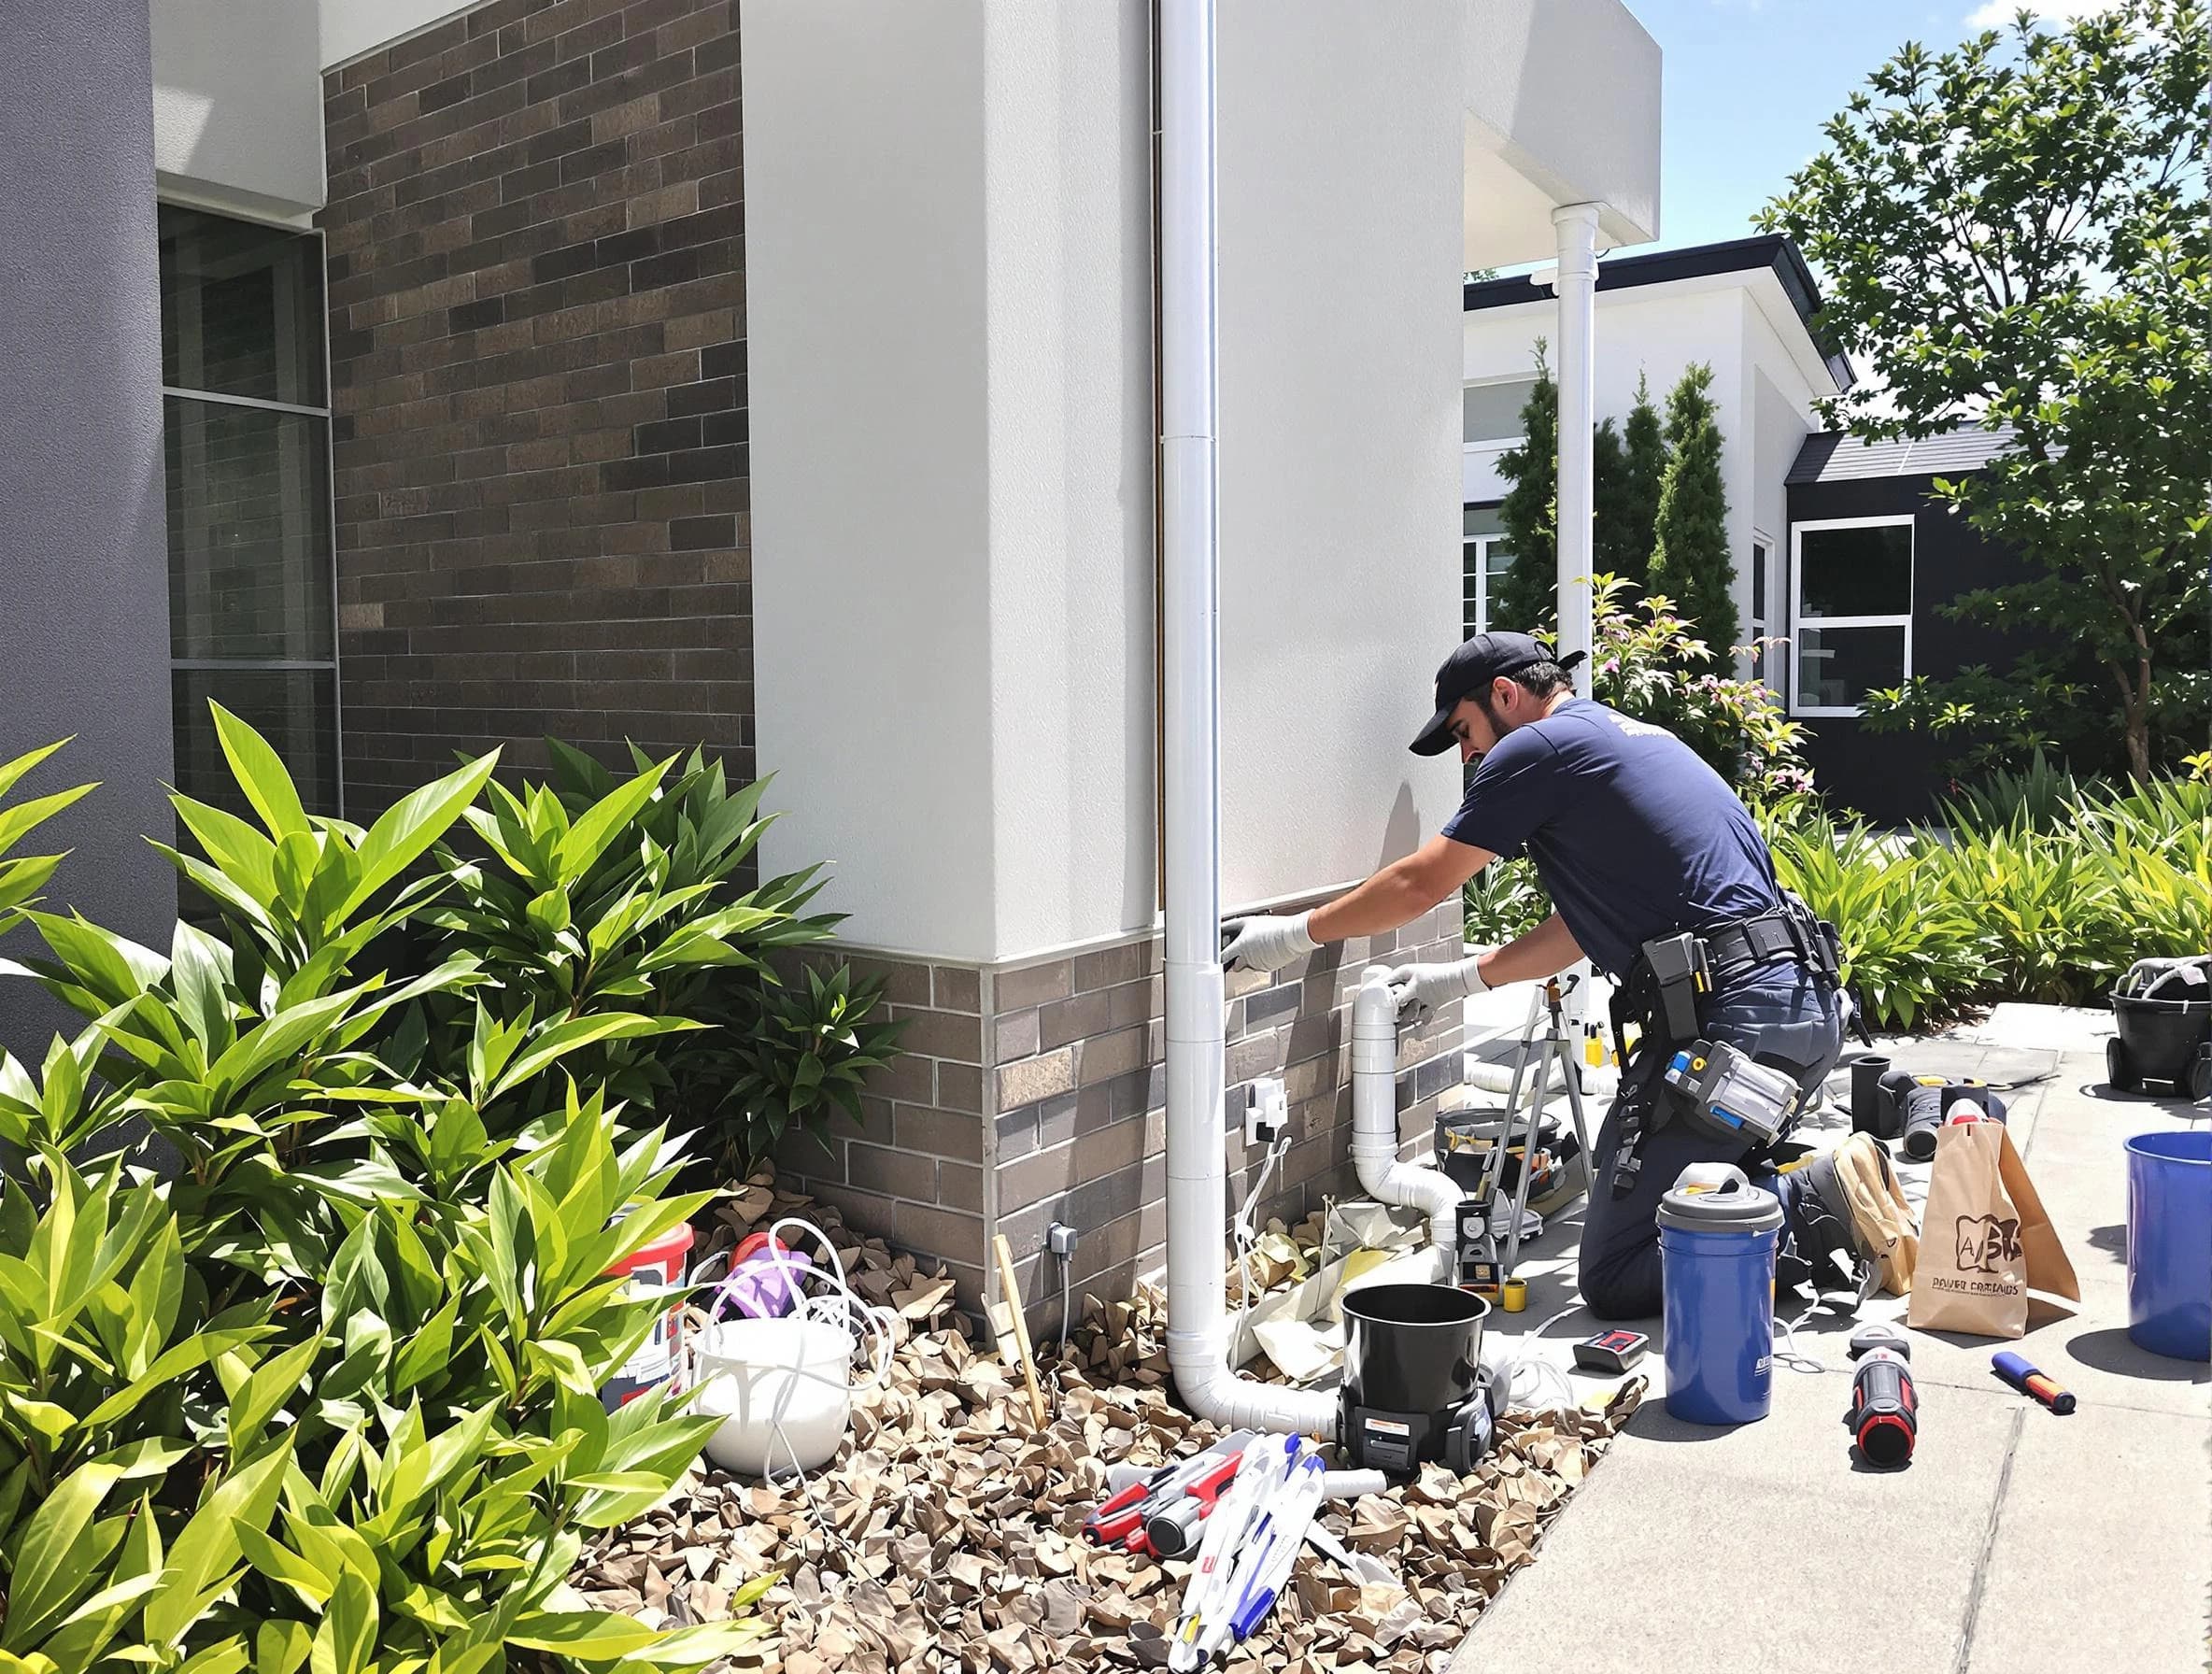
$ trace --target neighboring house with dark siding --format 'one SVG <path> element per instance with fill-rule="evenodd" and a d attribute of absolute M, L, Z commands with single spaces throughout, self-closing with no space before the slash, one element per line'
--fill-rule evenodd
<path fill-rule="evenodd" d="M 1950 781 L 1942 763 L 1958 754 L 1956 744 L 1923 733 L 1871 733 L 1858 717 L 1865 691 L 1895 686 L 1911 674 L 1947 676 L 1976 664 L 2001 665 L 2027 645 L 2023 636 L 1950 617 L 1942 608 L 1962 594 L 2018 576 L 2019 556 L 1986 541 L 1936 496 L 1934 483 L 1977 471 L 2008 446 L 2011 433 L 1963 429 L 1929 439 L 1867 444 L 1826 431 L 1807 437 L 1787 475 L 1794 639 L 1786 685 L 1792 714 L 1807 721 L 1808 759 L 1823 789 L 1878 820 L 1904 820 L 1926 816 Z"/>
<path fill-rule="evenodd" d="M 1736 600 L 1744 640 L 1769 642 L 1737 666 L 1765 679 L 1807 733 L 1807 754 L 1822 789 L 1877 819 L 1898 820 L 1923 816 L 1949 783 L 1941 765 L 1957 746 L 1923 734 L 1871 734 L 1859 719 L 1862 696 L 1916 674 L 1948 675 L 1978 662 L 2000 663 L 2023 646 L 2021 637 L 1951 620 L 1941 608 L 1963 593 L 2017 575 L 2018 559 L 1988 544 L 1934 499 L 1934 481 L 1980 469 L 2006 438 L 1969 428 L 1923 441 L 1868 446 L 1820 428 L 1815 401 L 1853 386 L 1851 365 L 1820 348 L 1812 327 L 1821 304 L 1814 277 L 1788 240 L 1770 234 L 1669 251 L 1609 258 L 1599 264 L 1595 412 L 1624 425 L 1641 375 L 1657 406 L 1688 364 L 1712 366 L 1730 546 L 1737 554 Z M 1463 334 L 1463 630 L 1492 627 L 1486 606 L 1493 578 L 1510 561 L 1497 508 L 1507 488 L 1496 461 L 1519 441 L 1537 339 L 1549 329 L 1542 275 L 1467 284 Z"/>
<path fill-rule="evenodd" d="M 105 784 L 56 825 L 75 849 L 53 896 L 155 946 L 169 940 L 177 882 L 142 836 L 172 834 L 160 784 L 223 795 L 205 704 L 221 701 L 271 736 L 316 811 L 363 821 L 463 755 L 500 747 L 510 773 L 537 766 L 548 732 L 615 759 L 705 745 L 740 776 L 774 773 L 765 870 L 827 859 L 846 956 L 885 978 L 910 1050 L 787 1175 L 865 1227 L 947 1262 L 970 1304 L 985 1294 L 988 1236 L 1003 1229 L 1042 1329 L 1058 1305 L 1044 1226 L 1075 1225 L 1074 1295 L 1119 1296 L 1159 1262 L 1163 1231 L 1152 32 L 1145 6 L 820 0 L 73 0 L 0 7 L 0 511 L 12 608 L 0 612 L 0 757 L 75 731 L 63 769 Z M 1659 50 L 1618 0 L 1496 0 L 1407 8 L 1390 30 L 1323 0 L 1224 0 L 1219 8 L 1220 614 L 1225 905 L 1309 902 L 1411 848 L 1456 805 L 1457 771 L 1407 756 L 1433 667 L 1456 639 L 1460 273 L 1556 250 L 1555 209 L 1619 246 L 1657 234 Z M 1352 1185 L 1342 997 L 1363 959 L 1441 957 L 1462 946 L 1455 900 L 1402 931 L 1230 989 L 1228 1082 L 1281 1076 L 1298 1136 L 1264 1209 L 1291 1218 Z M 1401 1131 L 1418 1145 L 1459 1071 L 1460 1019 L 1450 1008 L 1401 1043 Z M 0 1042 L 38 1047 L 45 1024 L 20 984 L 0 986 Z M 1239 1194 L 1260 1160 L 1232 1144 Z"/>

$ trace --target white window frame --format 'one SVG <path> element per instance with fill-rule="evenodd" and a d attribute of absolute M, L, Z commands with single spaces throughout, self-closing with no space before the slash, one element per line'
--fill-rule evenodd
<path fill-rule="evenodd" d="M 1526 439 L 1520 429 L 1506 436 L 1468 439 L 1464 435 L 1464 410 L 1463 406 L 1463 453 L 1501 451 L 1519 446 Z M 1480 377 L 1463 378 L 1463 393 L 1470 389 L 1525 384 L 1533 388 L 1538 376 L 1532 371 Z"/>
<path fill-rule="evenodd" d="M 1904 631 L 1904 661 L 1900 681 L 1911 678 L 1913 663 L 1913 603 L 1917 594 L 1917 518 L 1911 513 L 1863 517 L 1812 519 L 1792 523 L 1790 558 L 1788 713 L 1794 717 L 1859 717 L 1864 710 L 1858 705 L 1805 705 L 1798 702 L 1797 683 L 1805 654 L 1800 635 L 1806 629 L 1902 628 Z M 1909 532 L 1907 609 L 1902 614 L 1804 618 L 1802 609 L 1802 539 L 1805 532 L 1842 529 L 1905 526 Z"/>
<path fill-rule="evenodd" d="M 1496 533 L 1463 535 L 1462 600 L 1465 604 L 1464 586 L 1469 552 L 1473 550 L 1476 580 L 1476 617 L 1473 626 L 1463 625 L 1467 633 L 1488 632 L 1488 614 L 1491 602 L 1488 597 L 1489 561 L 1492 546 L 1504 544 L 1508 537 L 1502 531 Z"/>
<path fill-rule="evenodd" d="M 1777 603 L 1773 560 L 1777 543 L 1768 535 L 1754 528 L 1751 537 L 1752 562 L 1747 602 L 1747 617 L 1752 648 L 1747 660 L 1753 678 L 1765 678 L 1761 672 L 1768 659 L 1767 648 L 1756 643 L 1762 639 L 1774 636 L 1772 620 Z M 1765 594 L 1762 611 L 1761 593 Z"/>

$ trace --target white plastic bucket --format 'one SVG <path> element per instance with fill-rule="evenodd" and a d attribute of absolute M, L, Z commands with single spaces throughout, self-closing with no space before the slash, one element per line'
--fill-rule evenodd
<path fill-rule="evenodd" d="M 694 1407 L 702 1415 L 719 1415 L 723 1422 L 704 1444 L 707 1456 L 719 1468 L 751 1477 L 816 1469 L 834 1457 L 849 1426 L 856 1339 L 841 1325 L 797 1317 L 722 1319 L 702 1326 L 693 1343 Z"/>

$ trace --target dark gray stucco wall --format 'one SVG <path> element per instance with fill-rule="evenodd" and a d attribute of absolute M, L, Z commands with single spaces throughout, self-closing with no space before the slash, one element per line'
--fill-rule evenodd
<path fill-rule="evenodd" d="M 74 906 L 99 922 L 165 950 L 177 903 L 173 871 L 143 840 L 172 826 L 162 789 L 172 763 L 167 568 L 164 533 L 155 189 L 148 0 L 0 4 L 0 760 L 69 734 L 76 741 L 16 791 L 21 797 L 96 778 L 101 787 L 35 836 L 25 852 L 72 851 L 47 895 L 50 910 Z M 64 1015 L 24 981 L 0 979 L 0 1044 L 18 1051 L 43 1040 Z M 20 931 L 5 951 L 21 956 Z"/>

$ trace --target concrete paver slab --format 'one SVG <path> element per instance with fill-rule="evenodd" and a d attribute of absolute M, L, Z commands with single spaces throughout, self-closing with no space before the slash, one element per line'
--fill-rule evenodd
<path fill-rule="evenodd" d="M 1819 1376 L 1777 1368 L 1774 1413 L 1763 1423 L 1720 1433 L 1673 1424 L 1664 1412 L 1657 1321 L 1646 1407 L 1462 1650 L 1453 1667 L 1595 1673 L 1681 1666 L 1824 1673 L 1841 1663 L 1963 1671 L 2115 1667 L 2146 1670 L 2206 1667 L 2212 1591 L 2212 1367 L 2144 1354 L 2126 1338 L 2124 1138 L 2137 1131 L 2204 1125 L 2212 1110 L 2171 1099 L 2127 1099 L 2101 1086 L 2102 1057 L 2010 1043 L 2035 1035 L 2031 1017 L 2010 1019 L 2010 1040 L 1900 1043 L 1890 1055 L 1912 1070 L 2000 1082 L 2043 1077 L 2009 1095 L 2013 1134 L 2083 1284 L 2079 1309 L 2037 1319 L 2021 1341 L 1909 1333 L 1923 1419 L 1921 1449 L 1908 1471 L 1886 1476 L 1853 1468 L 1840 1419 L 1849 1396 L 1845 1340 L 1869 1319 L 1903 1321 L 1905 1301 L 1879 1296 L 1852 1316 L 1828 1307 L 1795 1325 L 1795 1347 L 1832 1369 Z M 2014 1347 L 2078 1396 L 2081 1411 L 2060 1419 L 1996 1381 L 1992 1354 Z M 1529 1321 L 1539 1324 L 1572 1298 L 1574 1216 L 1539 1244 Z M 1539 1348 L 1556 1363 L 1595 1325 L 1584 1312 L 1553 1325 Z M 1850 1130 L 1831 1111 L 1806 1125 L 1803 1138 L 1831 1145 Z M 1899 1168 L 1907 1199 L 1925 1202 L 1928 1165 Z M 1517 1321 L 1493 1320 L 1500 1350 Z"/>
<path fill-rule="evenodd" d="M 2023 1418 L 1972 1618 L 1964 1674 L 2017 1674 L 2023 1669 L 2183 1670 L 2206 1665 L 2212 1609 L 2205 1565 L 2212 1547 L 2212 1456 L 2204 1422 L 2087 1406 L 2064 1419 L 2035 1410 Z"/>
<path fill-rule="evenodd" d="M 1950 1669 L 1957 1653 L 1960 1621 L 1952 1601 L 1969 1594 L 2018 1418 L 2006 1403 L 1981 1393 L 1940 1388 L 1925 1395 L 1928 1432 L 1942 1439 L 1903 1475 L 1856 1469 L 1842 1420 L 1850 1391 L 1845 1377 L 1778 1373 L 1773 1413 L 1763 1423 L 1713 1431 L 1672 1421 L 1653 1397 L 1548 1536 L 1535 1565 L 1513 1581 L 1461 1648 L 1454 1671 L 1512 1670 L 1514 1674 L 1639 1674 L 1668 1667 Z"/>

